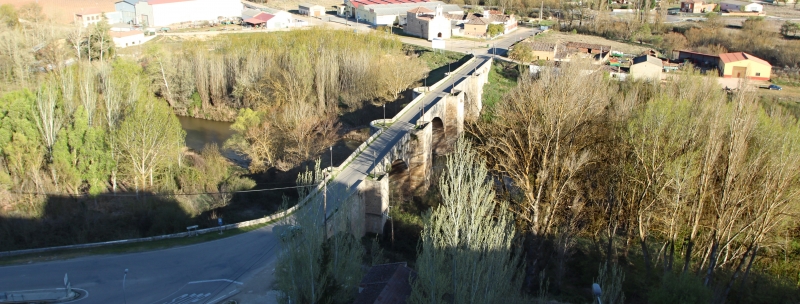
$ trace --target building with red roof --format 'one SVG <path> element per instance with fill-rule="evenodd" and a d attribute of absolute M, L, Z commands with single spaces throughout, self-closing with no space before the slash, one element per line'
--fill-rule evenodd
<path fill-rule="evenodd" d="M 771 71 L 772 67 L 770 63 L 760 58 L 744 52 L 736 52 L 732 53 L 719 54 L 719 70 L 722 78 L 746 78 L 756 80 L 769 80 L 771 76 Z"/>

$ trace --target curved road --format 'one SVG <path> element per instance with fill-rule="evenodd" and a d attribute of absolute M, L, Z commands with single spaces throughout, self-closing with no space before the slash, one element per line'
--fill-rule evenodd
<path fill-rule="evenodd" d="M 238 291 L 238 287 L 265 267 L 271 267 L 278 251 L 278 241 L 271 225 L 254 231 L 219 240 L 182 247 L 146 252 L 115 255 L 90 256 L 68 260 L 0 267 L 0 291 L 12 291 L 60 288 L 65 272 L 69 275 L 72 287 L 88 291 L 88 297 L 74 302 L 82 304 L 97 303 L 101 304 L 112 303 L 214 303 Z M 373 154 L 383 155 L 413 126 L 420 114 L 413 110 L 406 113 L 370 147 L 339 173 L 329 188 L 331 194 L 345 186 L 350 186 L 354 189 L 363 179 L 372 166 Z M 485 51 L 458 75 L 432 91 L 422 100 L 426 107 L 444 97 L 449 86 L 492 57 Z M 526 29 L 517 31 L 495 42 L 496 54 L 504 54 L 508 47 L 518 40 L 531 36 L 534 32 Z M 129 269 L 123 290 L 124 269 Z M 269 277 L 260 279 L 273 280 Z"/>

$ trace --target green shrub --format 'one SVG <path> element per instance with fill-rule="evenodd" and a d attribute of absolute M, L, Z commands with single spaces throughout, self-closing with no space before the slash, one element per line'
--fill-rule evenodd
<path fill-rule="evenodd" d="M 700 304 L 705 304 L 710 302 L 712 297 L 712 291 L 702 285 L 700 278 L 686 274 L 676 274 L 668 273 L 662 279 L 662 284 L 651 292 L 649 296 L 649 303 L 656 304 L 670 304 L 674 303 L 691 304 L 695 303 Z"/>

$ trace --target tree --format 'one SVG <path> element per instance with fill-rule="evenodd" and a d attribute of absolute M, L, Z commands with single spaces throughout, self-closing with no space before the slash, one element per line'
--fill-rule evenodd
<path fill-rule="evenodd" d="M 531 48 L 530 44 L 522 42 L 524 43 L 518 43 L 514 46 L 509 54 L 509 58 L 519 61 L 523 64 L 530 63 L 535 59 L 532 48 Z"/>
<path fill-rule="evenodd" d="M 780 28 L 780 32 L 783 36 L 787 37 L 791 36 L 789 34 L 791 32 L 792 36 L 796 36 L 798 31 L 800 31 L 800 23 L 797 23 L 789 21 L 785 21 L 781 26 Z"/>
<path fill-rule="evenodd" d="M 520 289 L 519 280 L 519 257 L 514 252 L 512 242 L 515 235 L 512 216 L 505 203 L 497 203 L 486 164 L 463 137 L 457 142 L 454 153 L 448 155 L 446 169 L 440 180 L 441 205 L 423 217 L 424 226 L 420 242 L 417 263 L 418 276 L 413 282 L 412 292 L 409 303 L 498 303 L 515 299 Z"/>
<path fill-rule="evenodd" d="M 11 29 L 15 28 L 19 23 L 18 18 L 18 14 L 16 10 L 13 5 L 9 4 L 0 5 L 0 23 Z"/>
<path fill-rule="evenodd" d="M 292 303 L 320 303 L 324 299 L 331 300 L 335 303 L 351 303 L 363 274 L 361 267 L 364 251 L 362 244 L 352 234 L 349 225 L 350 208 L 354 207 L 352 201 L 348 200 L 342 203 L 332 218 L 340 217 L 341 220 L 331 225 L 324 218 L 323 200 L 319 193 L 312 189 L 323 179 L 318 160 L 314 170 L 301 173 L 296 181 L 298 185 L 311 186 L 307 188 L 299 188 L 298 192 L 299 198 L 308 198 L 307 203 L 299 207 L 293 216 L 285 217 L 283 221 L 285 228 L 279 232 L 281 247 L 278 257 L 276 272 L 277 289 L 283 293 L 279 297 Z M 334 235 L 329 236 L 327 230 L 333 231 Z M 284 197 L 284 206 L 288 205 Z"/>
<path fill-rule="evenodd" d="M 487 36 L 492 37 L 503 34 L 505 32 L 505 28 L 504 24 L 489 24 L 487 28 Z"/>
<path fill-rule="evenodd" d="M 149 97 L 145 97 L 132 106 L 130 113 L 121 123 L 115 135 L 115 141 L 117 145 L 117 152 L 121 156 L 127 169 L 133 178 L 135 190 L 147 189 L 153 187 L 153 177 L 154 171 L 168 160 L 175 158 L 182 148 L 185 134 L 182 130 L 180 124 L 174 114 L 163 104 Z"/>

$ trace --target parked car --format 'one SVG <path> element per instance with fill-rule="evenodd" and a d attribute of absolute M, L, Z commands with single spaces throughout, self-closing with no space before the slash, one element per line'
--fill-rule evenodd
<path fill-rule="evenodd" d="M 782 90 L 782 87 L 779 86 L 774 84 L 769 84 L 771 85 L 765 85 L 759 86 L 759 88 L 773 90 Z"/>

